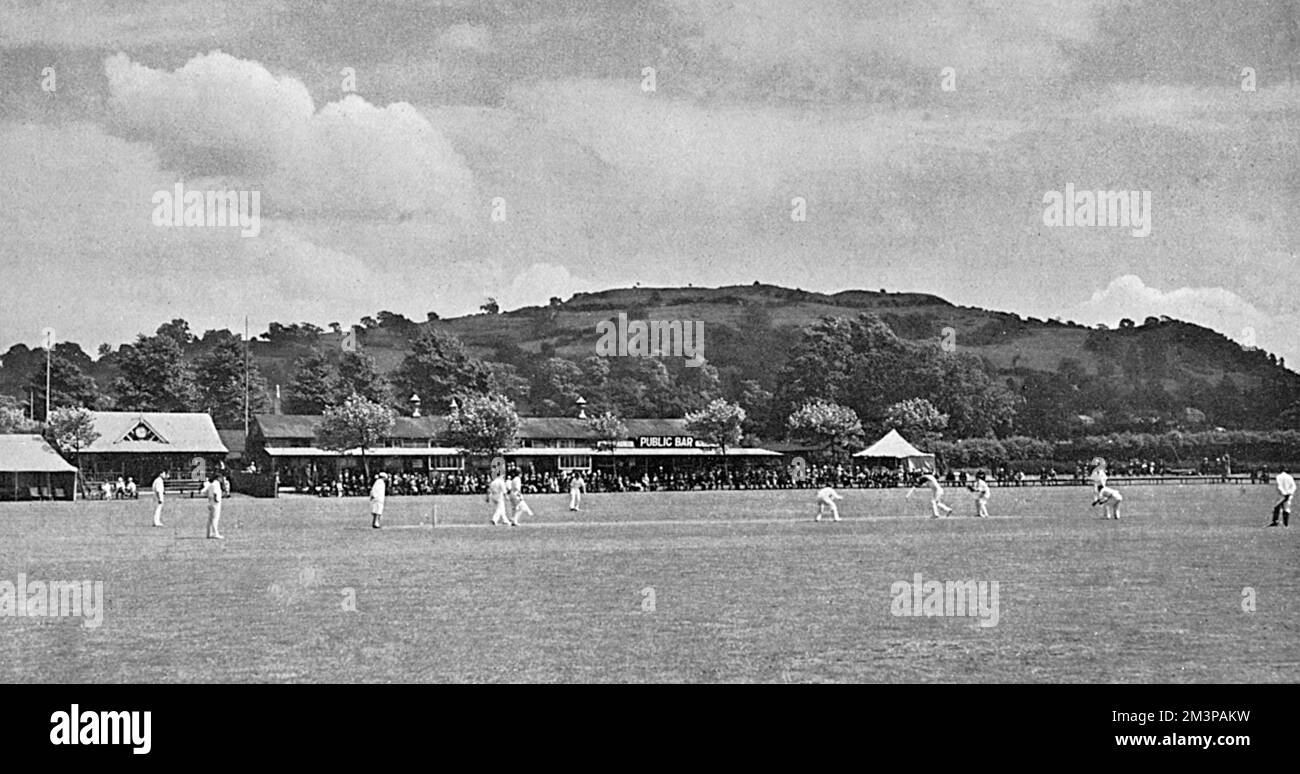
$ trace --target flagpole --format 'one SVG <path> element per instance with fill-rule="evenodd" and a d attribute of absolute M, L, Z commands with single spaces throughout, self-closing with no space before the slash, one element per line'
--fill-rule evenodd
<path fill-rule="evenodd" d="M 250 422 L 249 371 L 249 365 L 248 316 L 245 317 L 244 342 L 244 372 L 245 379 L 244 390 L 244 422 L 245 438 L 248 435 Z"/>

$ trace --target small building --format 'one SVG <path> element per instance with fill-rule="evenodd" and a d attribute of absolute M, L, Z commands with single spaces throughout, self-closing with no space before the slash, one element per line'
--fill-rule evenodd
<path fill-rule="evenodd" d="M 99 438 L 81 452 L 82 472 L 89 483 L 132 477 L 143 489 L 161 472 L 166 471 L 173 480 L 204 480 L 209 470 L 223 467 L 228 451 L 221 439 L 210 415 L 202 413 L 130 412 L 92 412 Z"/>
<path fill-rule="evenodd" d="M 559 473 L 598 470 L 639 478 L 643 475 L 689 470 L 725 461 L 720 451 L 694 438 L 683 419 L 633 418 L 622 420 L 628 432 L 622 439 L 602 440 L 584 417 L 521 417 L 516 446 L 501 455 L 528 473 Z M 331 451 L 316 447 L 316 430 L 323 417 L 316 415 L 256 415 L 246 443 L 246 457 L 260 472 L 277 475 L 281 485 L 308 489 L 317 482 L 334 478 L 341 471 L 363 467 L 361 450 Z M 434 417 L 399 417 L 384 446 L 365 450 L 371 469 L 400 473 L 454 474 L 488 464 L 486 459 L 468 459 L 461 449 L 446 444 L 446 418 Z M 780 454 L 763 449 L 738 447 L 726 450 L 725 463 L 745 466 L 750 460 L 780 461 Z"/>
<path fill-rule="evenodd" d="M 67 461 L 39 435 L 0 435 L 0 500 L 74 500 L 77 469 Z"/>

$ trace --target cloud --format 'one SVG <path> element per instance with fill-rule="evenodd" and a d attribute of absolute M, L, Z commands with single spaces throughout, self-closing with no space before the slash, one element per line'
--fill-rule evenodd
<path fill-rule="evenodd" d="M 185 175 L 232 176 L 262 190 L 267 210 L 276 217 L 331 214 L 384 219 L 428 213 L 464 219 L 473 196 L 473 176 L 445 136 L 411 105 L 401 102 L 379 108 L 352 94 L 317 110 L 307 88 L 294 77 L 272 75 L 263 65 L 215 52 L 195 57 L 173 73 L 150 69 L 120 53 L 105 60 L 114 128 L 128 138 L 147 140 L 155 145 L 166 162 Z"/>
<path fill-rule="evenodd" d="M 1105 288 L 1092 294 L 1089 300 L 1070 309 L 1062 316 L 1088 324 L 1104 323 L 1115 327 L 1122 318 L 1129 318 L 1140 324 L 1148 316 L 1167 316 L 1213 329 L 1244 345 L 1258 346 L 1287 359 L 1293 369 L 1300 364 L 1300 314 L 1291 313 L 1271 315 L 1259 309 L 1230 290 L 1217 287 L 1187 287 L 1166 291 L 1147 286 L 1139 276 L 1129 274 L 1116 278 Z"/>
<path fill-rule="evenodd" d="M 0 123 L 0 190 L 6 191 L 6 206 L 0 209 L 0 255 L 4 255 L 4 280 L 0 284 L 0 328 L 19 340 L 33 340 L 44 325 L 54 326 L 65 340 L 77 340 L 89 349 L 101 341 L 124 342 L 172 317 L 185 317 L 198 328 L 236 326 L 246 313 L 263 325 L 269 320 L 318 320 L 371 313 L 404 284 L 356 256 L 301 236 L 292 224 L 264 219 L 258 239 L 241 239 L 237 229 L 159 228 L 151 223 L 151 194 L 170 185 L 175 175 L 161 168 L 158 157 L 147 145 L 125 141 L 88 124 L 56 127 Z"/>
<path fill-rule="evenodd" d="M 496 296 L 503 309 L 509 310 L 529 306 L 546 306 L 552 296 L 566 300 L 578 292 L 590 292 L 598 289 L 592 282 L 573 276 L 566 267 L 547 263 L 534 263 L 513 277 L 509 285 Z"/>

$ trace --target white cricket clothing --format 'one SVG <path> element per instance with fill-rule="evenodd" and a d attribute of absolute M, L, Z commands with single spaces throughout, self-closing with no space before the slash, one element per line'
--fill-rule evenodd
<path fill-rule="evenodd" d="M 836 493 L 834 489 L 830 487 L 825 487 L 818 491 L 816 496 L 818 501 L 833 506 L 835 501 L 843 498 Z"/>
<path fill-rule="evenodd" d="M 1295 479 L 1289 473 L 1281 472 L 1276 476 L 1276 484 L 1279 495 L 1283 497 L 1294 495 L 1297 490 Z"/>
<path fill-rule="evenodd" d="M 373 515 L 382 515 L 383 510 L 386 497 L 386 480 L 383 478 L 378 478 L 372 486 L 370 494 L 370 500 L 371 510 Z"/>
<path fill-rule="evenodd" d="M 491 519 L 492 524 L 498 524 L 503 519 L 508 519 L 506 507 L 506 483 L 503 477 L 498 476 L 490 481 L 488 488 L 488 501 L 494 505 L 494 509 Z"/>
<path fill-rule="evenodd" d="M 164 500 L 165 492 L 165 481 L 160 475 L 154 479 L 152 486 L 152 491 L 157 502 L 161 504 Z"/>

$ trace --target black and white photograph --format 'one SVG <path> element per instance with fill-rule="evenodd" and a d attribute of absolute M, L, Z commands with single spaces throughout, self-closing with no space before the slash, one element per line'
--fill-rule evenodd
<path fill-rule="evenodd" d="M 0 0 L 0 683 L 37 685 L 316 684 L 1271 684 L 1300 682 L 1300 526 L 1292 523 L 1300 450 L 1300 1 L 1283 0 Z M 108 744 L 110 706 L 69 706 L 46 720 L 51 745 Z M 1202 736 L 1142 737 L 1145 714 L 1176 708 L 1115 705 L 1109 745 L 1201 746 Z M 1204 746 L 1251 745 L 1240 706 L 1179 706 L 1209 724 Z M 149 742 L 133 717 L 117 742 L 147 756 Z"/>

